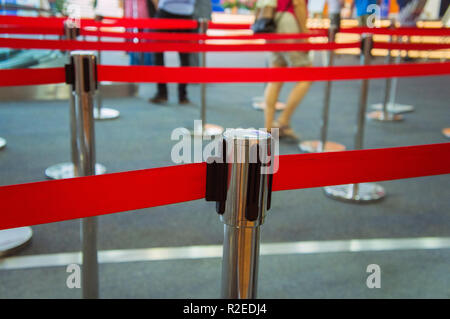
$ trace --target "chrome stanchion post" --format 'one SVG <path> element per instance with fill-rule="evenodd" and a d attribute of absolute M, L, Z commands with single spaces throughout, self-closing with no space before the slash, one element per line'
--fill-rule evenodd
<path fill-rule="evenodd" d="M 383 101 L 381 110 L 371 112 L 367 114 L 367 119 L 374 120 L 386 122 L 394 122 L 403 120 L 403 116 L 393 113 L 389 111 L 389 104 L 393 102 L 389 99 L 391 99 L 391 95 L 396 93 L 392 89 L 396 87 L 396 80 L 393 87 L 391 84 L 392 78 L 388 77 L 386 80 L 384 100 Z M 387 64 L 392 64 L 393 61 L 391 49 L 388 49 L 387 58 L 386 60 Z M 394 20 L 391 23 L 391 29 L 395 28 Z M 393 36 L 390 36 L 389 42 L 392 43 Z"/>
<path fill-rule="evenodd" d="M 265 174 L 264 166 L 270 153 L 271 136 L 268 132 L 246 129 L 226 130 L 223 136 L 224 149 L 222 153 L 225 164 L 208 164 L 206 200 L 217 201 L 217 210 L 224 225 L 224 236 L 222 270 L 222 298 L 256 299 L 257 289 L 260 237 L 260 227 L 263 223 L 270 204 L 271 175 Z M 216 169 L 213 174 L 210 169 Z M 261 155 L 265 159 L 261 161 Z"/>
<path fill-rule="evenodd" d="M 76 139 L 78 127 L 76 125 L 76 121 L 75 98 L 73 94 L 69 94 L 69 101 L 70 127 L 71 149 L 71 163 L 66 162 L 54 165 L 49 167 L 45 170 L 45 175 L 49 178 L 54 179 L 58 179 L 71 178 L 79 175 L 77 171 L 79 166 L 79 151 Z M 70 20 L 66 20 L 69 22 L 64 24 L 64 31 L 66 39 L 71 40 L 76 40 L 79 33 L 79 28 L 74 25 Z M 96 174 L 102 174 L 106 172 L 106 167 L 100 164 L 95 165 Z M 70 57 L 71 64 L 72 62 L 72 57 Z"/>
<path fill-rule="evenodd" d="M 96 57 L 93 52 L 79 51 L 74 51 L 71 55 L 73 63 L 73 75 L 72 94 L 75 98 L 75 106 L 76 146 L 78 151 L 77 172 L 77 176 L 86 176 L 95 175 L 95 134 L 93 112 L 94 108 L 93 101 L 97 88 L 97 68 Z M 82 284 L 83 298 L 98 298 L 98 271 L 97 248 L 97 217 L 90 217 L 81 219 L 82 259 Z"/>
<path fill-rule="evenodd" d="M 96 107 L 94 110 L 94 119 L 97 120 L 109 120 L 116 119 L 120 116 L 120 112 L 117 110 L 103 107 L 102 103 L 101 82 L 99 82 L 99 89 L 97 95 Z M 97 51 L 97 60 L 99 65 L 101 64 L 101 50 Z M 100 42 L 101 40 L 100 34 L 97 38 L 97 41 Z"/>
<path fill-rule="evenodd" d="M 217 136 L 223 133 L 224 129 L 221 126 L 213 124 L 206 124 L 206 83 L 200 83 L 201 97 L 201 109 L 200 113 L 201 121 L 201 126 L 194 127 L 193 135 L 202 137 L 205 136 L 211 137 L 212 136 Z M 200 34 L 205 35 L 207 34 L 208 23 L 208 19 L 200 18 L 198 22 L 200 27 Z M 202 68 L 206 68 L 206 52 L 202 51 L 200 55 L 200 64 Z M 205 43 L 205 40 L 201 40 L 201 43 Z"/>
<path fill-rule="evenodd" d="M 321 140 L 313 140 L 301 142 L 299 145 L 300 149 L 305 152 L 320 152 L 341 151 L 345 150 L 345 146 L 341 144 L 331 141 L 327 141 L 328 129 L 329 114 L 330 100 L 332 85 L 332 81 L 327 81 L 325 88 L 324 101 L 322 112 L 321 133 Z M 338 30 L 338 26 L 331 25 L 329 31 L 329 42 L 331 43 L 335 42 L 336 34 Z M 334 63 L 334 50 L 329 51 L 327 66 L 332 67 Z"/>
<path fill-rule="evenodd" d="M 397 114 L 410 112 L 414 112 L 414 106 L 410 105 L 398 104 L 396 102 L 397 89 L 398 83 L 398 78 L 389 79 L 390 87 L 386 89 L 386 95 L 388 95 L 388 101 L 386 104 L 386 96 L 383 104 L 375 104 L 371 107 L 376 110 L 382 110 L 387 109 L 388 112 L 392 114 Z M 394 63 L 399 64 L 401 60 L 401 51 L 400 49 L 397 56 Z M 398 42 L 402 42 L 401 36 L 396 36 Z M 390 90 L 388 94 L 388 89 Z"/>
<path fill-rule="evenodd" d="M 324 187 L 325 194 L 331 198 L 343 201 L 355 203 L 367 203 L 380 200 L 385 197 L 385 190 L 380 186 L 373 183 L 363 183 L 359 184 L 352 184 Z M 359 150 L 363 149 L 365 122 L 365 117 L 367 105 L 369 82 L 368 78 L 362 81 L 357 118 L 357 122 L 354 143 L 354 149 Z M 373 40 L 372 35 L 364 34 L 362 40 L 364 44 L 363 47 L 363 54 L 361 54 L 361 65 L 370 65 L 371 52 Z"/>
<path fill-rule="evenodd" d="M 445 137 L 450 138 L 450 128 L 444 128 L 442 131 L 442 133 Z"/>
<path fill-rule="evenodd" d="M 5 147 L 7 143 L 5 139 L 0 137 L 0 149 L 3 149 Z"/>

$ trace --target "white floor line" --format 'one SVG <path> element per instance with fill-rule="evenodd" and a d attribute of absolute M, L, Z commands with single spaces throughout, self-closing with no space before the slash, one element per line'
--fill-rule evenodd
<path fill-rule="evenodd" d="M 260 255 L 281 255 L 350 252 L 388 251 L 405 250 L 450 249 L 450 237 L 423 237 L 421 238 L 385 239 L 360 239 L 344 240 L 267 243 L 261 244 Z M 141 249 L 107 250 L 99 251 L 99 263 L 115 263 L 172 260 L 218 258 L 222 257 L 222 245 L 210 245 L 205 246 L 166 247 Z M 73 263 L 81 263 L 81 252 L 75 252 L 73 253 L 65 253 L 22 256 L 15 256 L 0 258 L 0 270 L 26 269 L 33 268 L 64 266 Z"/>

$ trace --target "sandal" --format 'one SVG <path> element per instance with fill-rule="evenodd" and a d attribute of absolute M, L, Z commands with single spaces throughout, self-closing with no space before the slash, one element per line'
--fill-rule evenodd
<path fill-rule="evenodd" d="M 279 138 L 293 143 L 298 143 L 300 140 L 300 138 L 290 126 L 291 125 L 280 125 L 279 123 L 275 121 L 272 125 L 273 128 L 278 128 L 279 130 Z"/>

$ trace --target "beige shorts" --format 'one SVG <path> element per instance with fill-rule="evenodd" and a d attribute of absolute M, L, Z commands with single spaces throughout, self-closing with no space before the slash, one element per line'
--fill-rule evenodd
<path fill-rule="evenodd" d="M 272 52 L 269 58 L 272 66 L 293 66 L 295 67 L 310 66 L 312 63 L 308 52 L 304 51 L 291 51 L 287 52 Z M 296 19 L 292 13 L 288 12 L 280 13 L 282 12 L 277 12 L 275 16 L 275 21 L 277 22 L 276 33 L 301 33 Z M 288 43 L 293 40 L 283 40 L 283 43 Z"/>

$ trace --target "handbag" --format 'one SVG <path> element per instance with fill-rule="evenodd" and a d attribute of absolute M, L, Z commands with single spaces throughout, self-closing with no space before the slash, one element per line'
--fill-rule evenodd
<path fill-rule="evenodd" d="M 256 16 L 255 21 L 251 28 L 254 33 L 272 33 L 276 31 L 276 27 L 277 23 L 286 10 L 292 5 L 292 1 L 289 1 L 288 4 L 281 14 L 277 19 L 274 18 L 276 13 L 277 1 L 269 0 L 260 0 L 257 2 L 255 16 Z"/>

